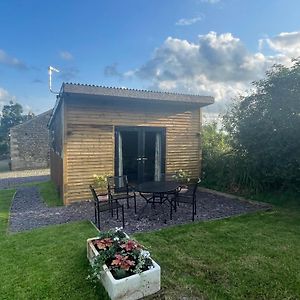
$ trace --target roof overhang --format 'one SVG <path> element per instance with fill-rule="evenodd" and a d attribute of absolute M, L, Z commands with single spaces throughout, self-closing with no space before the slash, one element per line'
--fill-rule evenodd
<path fill-rule="evenodd" d="M 63 83 L 57 101 L 50 119 L 48 125 L 50 126 L 55 115 L 57 109 L 64 96 L 75 96 L 76 98 L 86 96 L 101 100 L 105 98 L 114 98 L 121 101 L 147 101 L 147 103 L 161 103 L 176 104 L 195 105 L 201 107 L 209 105 L 214 103 L 214 98 L 210 96 L 204 96 L 178 93 L 162 92 L 142 90 L 122 88 L 110 87 L 97 86 L 93 85 L 88 85 L 68 83 Z"/>

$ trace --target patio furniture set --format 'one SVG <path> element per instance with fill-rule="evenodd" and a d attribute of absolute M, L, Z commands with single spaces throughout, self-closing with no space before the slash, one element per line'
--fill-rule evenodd
<path fill-rule="evenodd" d="M 173 181 L 150 181 L 135 185 L 130 185 L 126 175 L 121 176 L 112 176 L 107 178 L 107 197 L 103 197 L 103 194 L 97 194 L 96 188 L 90 185 L 90 189 L 92 193 L 94 205 L 95 224 L 100 230 L 100 214 L 109 210 L 113 218 L 115 213 L 118 220 L 119 218 L 119 210 L 121 210 L 123 228 L 125 227 L 124 208 L 124 204 L 120 204 L 121 200 L 126 200 L 127 209 L 131 208 L 129 201 L 133 200 L 134 204 L 134 211 L 137 216 L 137 219 L 140 219 L 149 205 L 153 208 L 159 204 L 165 217 L 165 207 L 169 205 L 170 215 L 170 220 L 172 220 L 174 212 L 176 212 L 180 203 L 189 204 L 192 208 L 192 221 L 194 221 L 196 213 L 196 194 L 200 179 L 191 180 L 189 184 L 183 184 Z M 137 201 L 143 201 L 144 199 L 145 203 L 139 211 L 137 211 Z M 167 222 L 166 217 L 164 222 Z"/>

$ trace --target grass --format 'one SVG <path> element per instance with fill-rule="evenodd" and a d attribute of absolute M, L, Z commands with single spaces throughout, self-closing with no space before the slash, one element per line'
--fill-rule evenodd
<path fill-rule="evenodd" d="M 62 206 L 63 204 L 63 202 L 59 195 L 57 190 L 53 182 L 51 181 L 47 181 L 49 182 L 43 182 L 34 184 L 39 188 L 43 201 L 50 207 L 57 206 Z"/>
<path fill-rule="evenodd" d="M 300 291 L 300 277 L 299 273 L 300 261 L 300 211 L 275 210 L 277 211 L 252 214 L 219 221 L 205 222 L 175 227 L 156 232 L 136 235 L 138 240 L 150 248 L 152 253 L 162 267 L 163 284 L 165 288 L 169 299 L 179 299 L 184 296 L 199 299 L 299 299 Z"/>
<path fill-rule="evenodd" d="M 19 184 L 13 187 L 15 188 L 25 186 L 35 186 L 38 188 L 43 201 L 45 203 L 50 207 L 60 206 L 64 206 L 63 201 L 60 197 L 56 187 L 54 183 L 51 181 L 48 181 L 44 182 L 34 182 Z"/>
<path fill-rule="evenodd" d="M 283 192 L 268 192 L 260 193 L 253 195 L 246 195 L 247 198 L 258 201 L 262 201 L 268 203 L 270 203 L 279 207 L 288 208 L 288 209 L 295 208 L 297 209 L 300 208 L 300 193 L 295 191 L 287 191 Z"/>
<path fill-rule="evenodd" d="M 86 254 L 85 242 L 87 237 L 95 236 L 96 232 L 89 222 L 80 222 L 48 227 L 17 234 L 6 234 L 8 215 L 11 199 L 15 191 L 13 190 L 1 190 L 0 195 L 0 271 L 1 276 L 0 293 L 0 299 L 104 299 L 109 299 L 103 288 L 94 289 L 92 285 L 86 280 L 88 265 Z"/>
<path fill-rule="evenodd" d="M 300 259 L 300 209 L 275 208 L 275 211 L 256 213 L 217 221 L 203 222 L 173 227 L 150 233 L 141 233 L 134 236 L 151 250 L 153 258 L 162 266 L 162 283 L 167 299 L 237 299 L 299 299 L 300 291 L 300 277 L 299 273 Z M 17 234 L 6 234 L 9 206 L 15 190 L 1 190 L 0 195 L 0 268 L 1 279 L 0 290 L 0 299 L 108 299 L 107 293 L 100 286 L 96 289 L 86 280 L 88 264 L 86 257 L 85 239 L 96 234 L 94 228 L 87 222 L 80 222 L 48 227 Z"/>

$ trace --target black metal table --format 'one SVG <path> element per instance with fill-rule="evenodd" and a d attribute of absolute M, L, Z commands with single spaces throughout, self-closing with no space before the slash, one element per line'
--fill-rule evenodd
<path fill-rule="evenodd" d="M 141 211 L 138 215 L 139 220 L 141 216 L 148 205 L 149 204 L 151 204 L 151 207 L 155 207 L 155 204 L 161 204 L 161 207 L 164 215 L 165 215 L 164 210 L 163 204 L 167 201 L 169 201 L 169 196 L 171 195 L 175 195 L 180 187 L 179 183 L 171 181 L 164 181 L 166 182 L 161 181 L 157 182 L 153 181 L 154 182 L 145 182 L 135 186 L 135 189 L 146 202 Z M 166 223 L 166 218 L 165 221 Z"/>

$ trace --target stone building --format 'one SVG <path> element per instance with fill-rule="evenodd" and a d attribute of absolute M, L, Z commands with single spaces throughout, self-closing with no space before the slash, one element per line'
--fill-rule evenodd
<path fill-rule="evenodd" d="M 19 170 L 32 169 L 45 168 L 49 167 L 49 131 L 47 125 L 53 110 L 49 110 L 19 125 L 15 126 L 10 129 L 10 148 L 11 170 Z"/>

